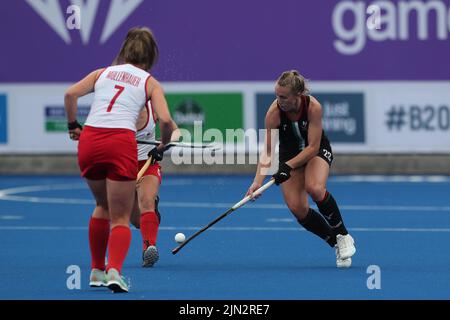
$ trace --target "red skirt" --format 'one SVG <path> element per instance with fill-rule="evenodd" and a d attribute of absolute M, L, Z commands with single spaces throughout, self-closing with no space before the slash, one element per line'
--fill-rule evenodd
<path fill-rule="evenodd" d="M 92 180 L 102 180 L 107 178 L 111 180 L 119 181 L 136 180 L 138 167 L 137 154 L 137 147 L 135 134 L 132 130 L 124 129 L 97 128 L 95 127 L 85 126 L 80 136 L 78 147 L 78 162 L 81 172 L 82 177 Z"/>
<path fill-rule="evenodd" d="M 154 164 L 149 166 L 145 172 L 144 172 L 143 176 L 147 176 L 152 175 L 158 178 L 160 185 L 162 180 L 161 167 L 158 162 Z M 138 170 L 142 170 L 140 169 L 145 165 L 146 161 L 147 160 L 140 160 L 142 161 L 138 161 Z"/>

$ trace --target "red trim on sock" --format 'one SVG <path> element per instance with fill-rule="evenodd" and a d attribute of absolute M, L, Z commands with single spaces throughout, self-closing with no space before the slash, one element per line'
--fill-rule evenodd
<path fill-rule="evenodd" d="M 131 231 L 129 226 L 119 225 L 112 228 L 109 239 L 108 248 L 108 263 L 107 270 L 113 268 L 117 270 L 121 273 L 122 266 L 128 252 L 129 247 L 131 242 Z"/>
<path fill-rule="evenodd" d="M 91 268 L 95 268 L 101 270 L 105 270 L 105 260 L 106 250 L 108 245 L 108 241 L 110 230 L 110 224 L 108 219 L 102 219 L 91 217 L 89 224 L 89 241 L 91 256 Z"/>
<path fill-rule="evenodd" d="M 318 202 L 317 203 L 317 204 L 321 204 L 325 201 L 329 194 L 330 193 L 326 190 L 325 194 L 322 200 Z"/>
<path fill-rule="evenodd" d="M 158 217 L 154 211 L 148 211 L 150 212 L 145 212 L 141 214 L 140 221 L 140 229 L 142 237 L 143 243 L 143 250 L 145 250 L 151 245 L 156 245 L 156 241 L 159 227 L 159 221 Z"/>

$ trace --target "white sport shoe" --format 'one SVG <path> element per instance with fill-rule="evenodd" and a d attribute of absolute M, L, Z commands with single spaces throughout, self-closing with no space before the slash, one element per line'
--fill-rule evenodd
<path fill-rule="evenodd" d="M 337 242 L 336 246 L 339 252 L 339 254 L 340 258 L 344 260 L 351 257 L 355 254 L 356 250 L 354 243 L 354 239 L 349 235 L 351 234 L 344 235 L 338 234 L 336 238 Z"/>
<path fill-rule="evenodd" d="M 115 293 L 128 292 L 129 288 L 128 289 L 128 285 L 125 281 L 124 277 L 122 277 L 116 269 L 112 268 L 106 273 L 106 277 L 107 283 L 106 282 L 107 287 Z"/>
<path fill-rule="evenodd" d="M 106 275 L 104 271 L 95 268 L 91 270 L 90 278 L 90 282 L 89 283 L 90 287 L 102 287 L 106 286 Z"/>
<path fill-rule="evenodd" d="M 351 267 L 352 262 L 352 258 L 342 259 L 340 256 L 338 247 L 336 245 L 335 249 L 336 257 L 336 264 L 337 268 L 347 268 Z"/>

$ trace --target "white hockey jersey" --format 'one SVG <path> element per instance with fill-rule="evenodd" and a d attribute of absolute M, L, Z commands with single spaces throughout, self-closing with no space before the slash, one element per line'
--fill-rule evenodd
<path fill-rule="evenodd" d="M 108 67 L 102 72 L 95 83 L 94 99 L 88 116 L 85 125 L 101 128 L 122 128 L 136 131 L 136 122 L 140 111 L 149 99 L 148 94 L 146 90 L 147 84 L 151 76 L 145 71 L 130 64 L 125 64 Z"/>
<path fill-rule="evenodd" d="M 147 113 L 147 118 L 145 123 L 142 128 L 137 128 L 136 137 L 139 140 L 145 140 L 154 141 L 155 139 L 156 122 L 150 99 L 145 106 L 147 110 L 146 115 Z M 138 159 L 139 161 L 143 160 L 147 160 L 148 156 L 148 152 L 156 146 L 145 144 L 138 144 Z"/>

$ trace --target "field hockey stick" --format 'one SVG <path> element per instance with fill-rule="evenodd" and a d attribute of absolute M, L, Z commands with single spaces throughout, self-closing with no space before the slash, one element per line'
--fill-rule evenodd
<path fill-rule="evenodd" d="M 203 232 L 224 218 L 231 213 L 244 205 L 251 200 L 254 196 L 258 196 L 272 185 L 273 185 L 276 180 L 272 179 L 258 189 L 251 195 L 247 196 L 238 202 L 229 209 L 224 213 L 204 227 L 198 231 L 188 238 L 177 247 L 172 250 L 172 254 L 176 254 L 180 250 L 188 243 Z"/>
<path fill-rule="evenodd" d="M 138 182 L 142 177 L 147 170 L 148 168 L 151 164 L 152 160 L 152 156 L 150 156 L 146 161 L 146 162 L 142 168 L 140 170 L 137 176 L 137 177 L 136 181 Z M 161 143 L 153 140 L 151 144 L 157 146 Z M 172 146 L 167 146 L 170 144 L 166 145 L 163 152 L 164 152 L 170 148 Z M 137 141 L 139 141 L 138 139 Z"/>
<path fill-rule="evenodd" d="M 151 164 L 152 160 L 152 156 L 150 156 L 146 161 L 146 162 L 142 168 L 140 170 L 137 176 L 136 182 L 137 181 L 139 181 L 142 177 L 143 175 Z"/>
<path fill-rule="evenodd" d="M 170 143 L 166 144 L 165 149 L 166 150 L 172 147 L 190 148 L 193 149 L 211 149 L 214 151 L 220 149 L 219 147 L 216 147 L 210 144 L 205 145 L 201 144 L 200 145 L 196 144 L 180 142 L 168 142 Z M 160 141 L 152 140 L 154 141 L 146 140 L 139 140 L 138 138 L 137 143 L 140 144 L 148 144 L 157 146 L 158 145 L 162 143 Z"/>
<path fill-rule="evenodd" d="M 220 148 L 212 146 L 213 145 L 200 145 L 190 144 L 179 142 L 170 142 L 164 146 L 164 152 L 173 147 L 193 148 L 210 149 L 213 151 L 220 149 Z M 143 175 L 151 164 L 152 161 L 152 157 L 149 157 L 144 165 L 138 173 L 136 181 L 138 181 L 141 179 Z M 146 140 L 139 140 L 138 138 L 137 143 L 140 144 L 147 144 L 157 146 L 161 144 L 161 142 L 160 141 L 152 140 L 154 141 Z"/>
<path fill-rule="evenodd" d="M 137 177 L 136 181 L 138 182 L 142 177 L 147 170 L 150 165 L 151 165 L 152 161 L 152 156 L 150 156 L 146 161 L 144 165 L 140 170 L 137 176 Z M 171 146 L 166 145 L 163 151 L 164 152 L 170 148 Z M 158 145 L 160 144 L 155 144 L 155 146 Z"/>

